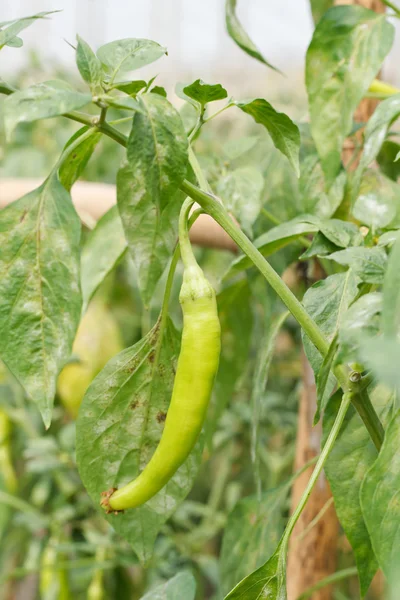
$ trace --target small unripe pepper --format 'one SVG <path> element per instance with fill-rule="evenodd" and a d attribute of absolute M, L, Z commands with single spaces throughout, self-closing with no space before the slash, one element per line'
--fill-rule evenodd
<path fill-rule="evenodd" d="M 105 495 L 101 503 L 111 512 L 137 507 L 145 503 L 161 490 L 185 461 L 195 445 L 203 426 L 212 391 L 214 380 L 218 369 L 221 341 L 221 333 L 214 290 L 197 263 L 192 251 L 188 235 L 187 221 L 192 202 L 186 201 L 182 207 L 179 232 L 181 254 L 184 265 L 183 282 L 180 293 L 180 299 L 183 315 L 183 327 L 181 349 L 178 361 L 172 396 L 161 439 L 150 461 L 137 478 L 118 490 Z"/>

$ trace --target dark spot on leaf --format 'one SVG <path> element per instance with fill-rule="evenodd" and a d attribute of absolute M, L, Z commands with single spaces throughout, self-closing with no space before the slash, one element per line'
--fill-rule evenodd
<path fill-rule="evenodd" d="M 25 209 L 22 214 L 20 218 L 20 223 L 22 223 L 25 218 L 28 211 L 28 209 Z"/>
<path fill-rule="evenodd" d="M 148 359 L 150 363 L 153 363 L 154 362 L 155 354 L 155 350 L 153 349 L 149 355 Z"/>
<path fill-rule="evenodd" d="M 166 420 L 166 416 L 167 416 L 165 412 L 161 411 L 160 410 L 157 414 L 157 421 L 160 423 L 164 422 Z"/>
<path fill-rule="evenodd" d="M 130 405 L 130 409 L 134 410 L 135 409 L 138 407 L 139 403 L 139 401 L 138 400 L 134 400 Z"/>
<path fill-rule="evenodd" d="M 74 154 L 73 152 L 72 157 L 74 160 L 77 156 L 77 154 L 75 153 Z"/>

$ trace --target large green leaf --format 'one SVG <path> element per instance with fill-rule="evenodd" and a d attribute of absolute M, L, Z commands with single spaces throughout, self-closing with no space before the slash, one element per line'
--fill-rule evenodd
<path fill-rule="evenodd" d="M 156 587 L 144 595 L 140 600 L 194 600 L 196 593 L 196 580 L 190 572 L 184 571 L 179 573 L 163 584 Z"/>
<path fill-rule="evenodd" d="M 300 143 L 300 133 L 296 124 L 284 113 L 277 112 L 268 101 L 261 98 L 243 102 L 237 102 L 236 105 L 244 112 L 252 116 L 256 123 L 263 125 L 268 131 L 275 146 L 279 150 L 286 156 L 298 176 L 300 175 L 299 157 Z"/>
<path fill-rule="evenodd" d="M 59 177 L 60 181 L 67 191 L 70 191 L 73 185 L 79 178 L 91 157 L 96 147 L 102 136 L 103 135 L 94 128 L 91 131 L 90 136 L 81 141 L 81 143 L 75 147 L 74 151 L 68 155 L 61 165 L 59 171 Z M 66 148 L 88 130 L 87 125 L 76 132 L 68 141 L 65 147 Z"/>
<path fill-rule="evenodd" d="M 344 315 L 349 306 L 357 296 L 359 279 L 355 275 L 351 269 L 345 273 L 334 274 L 314 284 L 306 293 L 303 300 L 304 307 L 317 324 L 329 342 L 335 337 Z M 320 354 L 303 330 L 302 336 L 305 352 L 317 378 L 324 361 Z M 321 411 L 325 406 L 335 384 L 335 377 L 331 374 L 324 388 L 324 397 L 318 397 L 318 406 L 314 421 L 317 421 Z"/>
<path fill-rule="evenodd" d="M 358 6 L 336 6 L 329 9 L 318 23 L 307 53 L 306 66 L 306 82 L 309 100 L 312 132 L 327 180 L 328 184 L 336 177 L 340 169 L 342 145 L 346 136 L 351 132 L 353 113 L 379 70 L 384 59 L 393 44 L 394 27 L 387 22 L 385 16 Z"/>
<path fill-rule="evenodd" d="M 45 18 L 49 15 L 58 12 L 57 10 L 55 11 L 51 11 L 41 12 L 31 16 L 0 23 L 0 49 L 5 45 L 10 45 L 10 42 L 14 41 L 18 33 L 19 33 L 39 19 Z M 5 30 L 3 28 L 6 26 Z"/>
<path fill-rule="evenodd" d="M 376 169 L 370 169 L 364 173 L 358 188 L 358 193 L 353 197 L 354 202 L 352 213 L 361 223 L 369 227 L 374 235 L 377 229 L 386 227 L 393 222 L 396 216 L 400 211 L 400 186 L 388 178 Z"/>
<path fill-rule="evenodd" d="M 112 83 L 118 74 L 135 70 L 151 63 L 157 60 L 166 53 L 166 49 L 155 42 L 147 39 L 126 38 L 108 43 L 100 47 L 96 53 L 101 62 L 110 72 L 110 79 Z"/>
<path fill-rule="evenodd" d="M 0 275 L 2 280 L 0 310 L 0 356 L 14 375 L 25 388 L 29 396 L 37 403 L 46 426 L 50 425 L 57 374 L 69 357 L 80 315 L 81 299 L 79 280 L 79 259 L 80 221 L 72 204 L 70 196 L 59 182 L 56 175 L 52 174 L 41 186 L 2 210 L 0 214 Z"/>
<path fill-rule="evenodd" d="M 294 218 L 273 228 L 255 240 L 254 244 L 265 258 L 304 235 L 317 232 L 320 227 L 320 221 L 316 218 L 310 215 L 305 215 Z M 247 256 L 240 256 L 234 260 L 227 271 L 225 278 L 230 277 L 244 270 L 253 264 Z"/>
<path fill-rule="evenodd" d="M 89 302 L 95 292 L 123 255 L 127 249 L 127 243 L 125 239 L 120 217 L 117 206 L 113 206 L 108 212 L 103 215 L 89 235 L 82 250 L 81 259 L 82 312 L 85 312 Z"/>
<path fill-rule="evenodd" d="M 265 562 L 265 558 L 273 554 L 277 546 L 284 529 L 284 521 L 282 511 L 287 499 L 289 488 L 286 484 L 265 493 L 261 497 L 251 496 L 241 499 L 229 516 L 224 531 L 220 560 L 221 582 L 222 593 L 226 593 L 248 574 L 257 569 Z"/>
<path fill-rule="evenodd" d="M 101 63 L 99 59 L 87 43 L 78 34 L 77 39 L 78 43 L 76 51 L 76 61 L 78 69 L 84 81 L 89 84 L 92 91 L 95 91 L 101 84 L 103 77 L 103 73 Z"/>
<path fill-rule="evenodd" d="M 386 272 L 384 276 L 383 295 L 383 331 L 388 336 L 396 336 L 400 330 L 400 239 L 398 238 L 391 251 Z"/>
<path fill-rule="evenodd" d="M 399 366 L 400 346 L 400 342 L 392 337 L 378 338 L 370 338 L 363 336 L 359 351 L 363 361 L 367 367 L 371 369 L 377 380 L 386 384 L 400 393 L 400 371 Z"/>
<path fill-rule="evenodd" d="M 280 71 L 266 60 L 245 31 L 236 14 L 236 10 L 237 0 L 226 0 L 225 9 L 226 25 L 228 33 L 234 42 L 245 52 L 252 57 L 269 67 L 277 71 Z"/>
<path fill-rule="evenodd" d="M 44 83 L 34 85 L 26 89 L 15 92 L 6 98 L 4 102 L 4 121 L 7 138 L 10 138 L 13 131 L 18 124 L 24 122 L 29 122 L 61 115 L 70 111 L 78 109 L 91 102 L 91 95 L 77 92 L 62 82 L 49 81 Z"/>
<path fill-rule="evenodd" d="M 304 159 L 301 166 L 301 176 L 299 182 L 299 188 L 301 196 L 301 207 L 304 212 L 323 218 L 329 218 L 334 214 L 342 202 L 344 194 L 346 181 L 346 174 L 344 171 L 338 175 L 328 191 L 326 191 L 326 184 L 320 161 L 316 154 L 311 154 Z"/>
<path fill-rule="evenodd" d="M 77 458 L 80 475 L 94 503 L 99 506 L 101 492 L 124 485 L 137 476 L 149 461 L 161 437 L 172 390 L 179 347 L 179 337 L 172 323 L 168 320 L 166 330 L 161 341 L 158 324 L 138 343 L 120 353 L 110 361 L 89 387 L 81 406 L 77 426 Z M 116 531 L 130 543 L 142 562 L 146 562 L 151 556 L 155 540 L 159 530 L 190 490 L 201 460 L 202 440 L 164 488 L 144 505 L 117 515 L 107 515 L 107 519 Z"/>
<path fill-rule="evenodd" d="M 342 526 L 353 549 L 359 573 L 361 591 L 364 596 L 377 569 L 377 564 L 368 533 L 361 510 L 359 494 L 366 470 L 372 465 L 377 455 L 376 449 L 363 423 L 354 408 L 350 407 L 334 447 L 329 456 L 325 465 L 325 469 L 334 498 L 336 511 Z M 382 421 L 386 422 L 391 410 L 391 394 L 385 388 L 377 387 L 371 395 L 371 400 Z M 340 398 L 336 393 L 327 406 L 323 422 L 324 436 L 328 435 L 336 416 L 340 402 Z"/>
<path fill-rule="evenodd" d="M 379 103 L 373 114 L 366 125 L 363 152 L 358 166 L 355 173 L 353 183 L 353 194 L 357 194 L 363 172 L 372 162 L 377 156 L 386 137 L 389 128 L 393 121 L 399 117 L 400 113 L 400 94 L 396 94 Z"/>
<path fill-rule="evenodd" d="M 142 113 L 135 113 L 127 148 L 128 164 L 120 169 L 117 179 L 117 200 L 126 238 L 138 272 L 138 282 L 144 302 L 148 303 L 172 253 L 177 237 L 177 222 L 181 201 L 178 188 L 187 171 L 187 139 L 180 116 L 166 99 L 156 94 L 149 94 L 141 98 Z"/>
<path fill-rule="evenodd" d="M 400 532 L 399 528 L 400 510 L 399 496 L 400 492 L 400 460 L 399 451 L 400 429 L 400 411 L 396 411 L 386 430 L 384 443 L 377 459 L 367 473 L 362 484 L 360 496 L 362 511 L 371 539 L 372 545 L 380 567 L 389 579 L 394 575 L 398 575 L 400 551 Z"/>
<path fill-rule="evenodd" d="M 350 267 L 361 280 L 367 283 L 382 285 L 387 265 L 387 256 L 384 249 L 376 247 L 372 248 L 360 247 L 351 247 L 334 253 L 327 257 L 329 260 L 333 260 L 339 264 Z"/>
<path fill-rule="evenodd" d="M 259 171 L 255 167 L 241 167 L 229 172 L 220 179 L 216 187 L 217 192 L 229 212 L 235 216 L 244 230 L 251 235 L 253 225 L 259 215 L 262 205 L 261 193 L 264 187 L 264 179 Z"/>
<path fill-rule="evenodd" d="M 275 552 L 267 562 L 245 578 L 226 596 L 224 600 L 256 600 L 260 599 L 271 600 L 287 600 L 286 587 L 286 561 L 283 553 L 282 546 L 279 545 Z"/>

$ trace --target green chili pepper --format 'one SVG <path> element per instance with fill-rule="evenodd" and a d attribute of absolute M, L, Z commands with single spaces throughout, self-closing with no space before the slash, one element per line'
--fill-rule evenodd
<path fill-rule="evenodd" d="M 183 205 L 180 218 L 179 235 L 181 254 L 184 265 L 183 282 L 180 293 L 180 299 L 183 315 L 183 330 L 181 347 L 170 405 L 161 439 L 150 461 L 138 477 L 120 489 L 110 494 L 108 498 L 101 500 L 109 511 L 119 511 L 140 506 L 153 497 L 171 478 L 177 470 L 185 461 L 195 445 L 203 426 L 219 361 L 221 337 L 215 293 L 196 261 L 190 245 L 187 222 L 192 202 L 187 200 Z"/>
<path fill-rule="evenodd" d="M 11 457 L 10 439 L 11 426 L 9 418 L 6 412 L 0 409 L 0 479 L 3 480 L 6 490 L 11 493 L 15 493 L 17 486 L 17 480 Z"/>
<path fill-rule="evenodd" d="M 70 595 L 68 579 L 66 570 L 57 566 L 57 563 L 63 560 L 64 556 L 57 551 L 57 547 L 60 542 L 60 536 L 56 535 L 51 537 L 43 551 L 41 559 L 40 586 L 40 594 L 41 600 L 45 600 L 53 598 L 60 600 L 70 600 Z"/>

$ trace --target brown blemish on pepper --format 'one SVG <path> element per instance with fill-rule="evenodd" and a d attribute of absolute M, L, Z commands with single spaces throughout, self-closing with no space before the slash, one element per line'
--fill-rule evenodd
<path fill-rule="evenodd" d="M 159 411 L 157 414 L 157 421 L 160 423 L 165 422 L 166 418 L 166 413 L 162 411 Z"/>

